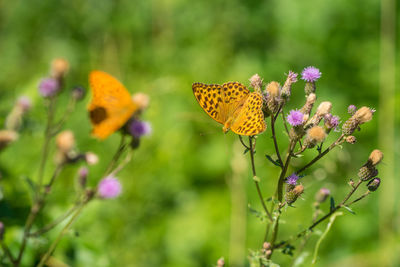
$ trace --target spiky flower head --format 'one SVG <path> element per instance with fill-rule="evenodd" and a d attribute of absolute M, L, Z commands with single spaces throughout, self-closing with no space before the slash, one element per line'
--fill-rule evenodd
<path fill-rule="evenodd" d="M 367 186 L 368 190 L 373 192 L 377 190 L 379 188 L 381 181 L 381 179 L 377 177 L 373 179 L 367 184 Z"/>
<path fill-rule="evenodd" d="M 304 114 L 301 112 L 297 110 L 291 110 L 287 118 L 288 123 L 292 126 L 298 126 L 303 124 L 303 120 Z"/>
<path fill-rule="evenodd" d="M 278 82 L 274 81 L 271 82 L 267 84 L 269 85 L 266 86 L 266 90 L 269 94 L 270 97 L 274 97 L 274 98 L 279 96 L 280 88 L 280 86 Z"/>
<path fill-rule="evenodd" d="M 285 178 L 287 179 L 285 179 L 287 184 L 294 185 L 296 185 L 299 178 L 301 178 L 295 173 L 293 173 L 289 176 Z"/>
<path fill-rule="evenodd" d="M 304 105 L 300 110 L 303 114 L 308 115 L 309 115 L 311 111 L 316 100 L 316 95 L 313 93 L 312 93 L 307 96 L 306 103 Z"/>
<path fill-rule="evenodd" d="M 122 188 L 121 184 L 118 179 L 113 176 L 106 176 L 108 177 L 102 179 L 99 183 L 98 185 L 97 192 L 100 198 L 108 199 L 117 197 L 121 194 Z"/>
<path fill-rule="evenodd" d="M 374 177 L 378 175 L 378 170 L 373 166 L 364 165 L 359 169 L 358 176 L 362 181 L 367 181 Z"/>
<path fill-rule="evenodd" d="M 315 140 L 316 143 L 318 143 L 322 142 L 326 138 L 326 134 L 323 128 L 319 126 L 315 126 L 308 130 L 307 134 L 310 139 Z"/>
<path fill-rule="evenodd" d="M 297 185 L 292 191 L 286 192 L 285 196 L 285 200 L 289 205 L 295 202 L 300 195 L 304 192 L 304 186 L 302 185 Z"/>
<path fill-rule="evenodd" d="M 373 110 L 367 107 L 361 107 L 360 109 L 355 112 L 354 117 L 357 118 L 360 123 L 361 124 L 362 124 L 371 120 L 374 112 L 373 111 Z"/>
<path fill-rule="evenodd" d="M 314 82 L 318 80 L 321 76 L 323 74 L 316 68 L 312 66 L 308 66 L 310 67 L 306 67 L 302 72 L 302 77 L 301 79 L 307 82 Z"/>
<path fill-rule="evenodd" d="M 63 78 L 68 71 L 69 69 L 69 62 L 66 60 L 62 58 L 57 58 L 53 60 L 51 64 L 51 76 L 56 79 L 60 79 Z"/>
<path fill-rule="evenodd" d="M 345 141 L 350 144 L 355 144 L 357 140 L 355 136 L 347 136 L 346 138 L 345 136 Z"/>

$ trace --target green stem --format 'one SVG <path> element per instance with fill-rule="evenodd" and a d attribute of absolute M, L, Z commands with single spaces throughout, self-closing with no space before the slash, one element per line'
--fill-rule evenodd
<path fill-rule="evenodd" d="M 38 267 L 42 267 L 47 261 L 51 255 L 54 251 L 56 247 L 61 240 L 63 236 L 67 233 L 69 229 L 76 219 L 77 219 L 84 207 L 87 202 L 86 202 L 82 204 L 68 222 L 61 231 L 57 237 L 53 242 L 48 250 L 42 258 L 39 264 L 38 263 Z"/>
<path fill-rule="evenodd" d="M 3 241 L 4 240 L 0 240 L 0 244 L 6 256 L 9 260 L 11 264 L 15 265 L 16 263 L 14 258 L 11 252 L 7 246 Z"/>
<path fill-rule="evenodd" d="M 268 208 L 267 208 L 260 188 L 259 183 L 256 179 L 255 181 L 256 173 L 254 158 L 254 154 L 253 137 L 249 137 L 249 142 L 250 154 L 252 170 L 253 175 L 253 179 L 255 183 L 257 191 L 259 197 L 264 210 L 267 216 L 272 223 L 273 220 L 272 215 L 269 213 Z"/>
<path fill-rule="evenodd" d="M 281 169 L 283 168 L 283 162 L 280 153 L 279 148 L 277 142 L 275 130 L 275 119 L 274 114 L 271 114 L 271 129 L 273 141 L 275 149 L 278 159 L 280 163 Z"/>

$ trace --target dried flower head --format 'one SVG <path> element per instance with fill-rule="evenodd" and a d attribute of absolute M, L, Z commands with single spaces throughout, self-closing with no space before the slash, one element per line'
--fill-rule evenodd
<path fill-rule="evenodd" d="M 301 112 L 297 110 L 291 110 L 288 116 L 287 117 L 287 122 L 292 126 L 298 126 L 303 124 L 304 114 Z"/>
<path fill-rule="evenodd" d="M 291 94 L 291 87 L 293 83 L 297 82 L 297 78 L 298 74 L 291 71 L 288 72 L 287 78 L 282 88 L 282 92 L 281 93 L 282 97 L 286 97 L 286 98 L 290 96 Z"/>
<path fill-rule="evenodd" d="M 53 78 L 45 78 L 43 79 L 42 79 L 39 85 L 39 91 L 40 95 L 46 98 L 56 95 L 60 88 L 59 81 Z"/>
<path fill-rule="evenodd" d="M 337 127 L 338 126 L 340 122 L 340 118 L 329 113 L 324 116 L 325 125 L 328 129 L 332 129 Z"/>
<path fill-rule="evenodd" d="M 329 113 L 330 113 L 330 112 L 332 108 L 332 103 L 328 101 L 323 101 L 325 102 L 321 102 L 321 103 L 318 107 L 316 113 L 320 116 L 322 117 Z"/>
<path fill-rule="evenodd" d="M 321 77 L 322 73 L 316 68 L 312 66 L 309 66 L 304 69 L 301 75 L 302 75 L 302 79 L 307 82 L 314 82 L 318 80 Z"/>
<path fill-rule="evenodd" d="M 109 176 L 105 178 L 104 178 L 100 181 L 98 185 L 97 192 L 100 198 L 108 199 L 117 197 L 121 194 L 122 188 L 121 184 L 118 179 L 113 176 Z"/>
<path fill-rule="evenodd" d="M 59 150 L 64 153 L 66 153 L 73 149 L 75 145 L 75 137 L 72 131 L 68 130 L 66 130 L 59 133 L 56 138 L 56 145 Z"/>
<path fill-rule="evenodd" d="M 285 196 L 285 200 L 289 205 L 295 202 L 300 195 L 304 192 L 304 186 L 302 185 L 296 185 L 293 190 L 286 192 Z"/>
<path fill-rule="evenodd" d="M 371 120 L 373 115 L 373 113 L 371 109 L 367 107 L 361 107 L 360 109 L 355 112 L 354 117 L 362 124 Z"/>
<path fill-rule="evenodd" d="M 375 166 L 381 162 L 383 158 L 383 154 L 380 150 L 376 149 L 372 151 L 369 157 L 368 162 L 373 166 Z"/>
<path fill-rule="evenodd" d="M 308 130 L 307 134 L 310 139 L 315 140 L 315 142 L 319 143 L 323 141 L 326 137 L 326 135 L 325 131 L 322 127 L 318 126 L 315 126 Z"/>
<path fill-rule="evenodd" d="M 225 265 L 225 263 L 224 258 L 219 258 L 221 259 L 218 259 L 217 263 L 217 267 L 224 267 Z"/>
<path fill-rule="evenodd" d="M 267 85 L 266 90 L 268 92 L 269 96 L 274 98 L 279 96 L 280 86 L 278 82 L 274 81 L 271 82 Z"/>
<path fill-rule="evenodd" d="M 257 90 L 261 90 L 263 80 L 261 78 L 258 74 L 254 74 L 249 80 L 250 82 L 250 86 L 256 89 Z"/>
<path fill-rule="evenodd" d="M 133 102 L 137 105 L 140 110 L 144 110 L 145 109 L 149 106 L 150 100 L 149 96 L 147 94 L 141 93 L 137 93 L 132 96 L 132 98 Z"/>
<path fill-rule="evenodd" d="M 60 79 L 65 76 L 69 69 L 69 65 L 68 61 L 62 58 L 57 58 L 53 60 L 51 64 L 51 76 L 56 79 Z"/>
<path fill-rule="evenodd" d="M 152 131 L 152 130 L 151 126 L 149 122 L 134 120 L 132 120 L 129 124 L 128 126 L 129 132 L 131 135 L 137 138 L 141 137 L 142 136 L 150 135 Z"/>

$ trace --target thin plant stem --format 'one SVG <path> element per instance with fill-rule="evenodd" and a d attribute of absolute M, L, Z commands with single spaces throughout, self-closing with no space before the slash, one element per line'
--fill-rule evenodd
<path fill-rule="evenodd" d="M 272 223 L 273 220 L 272 215 L 271 215 L 266 206 L 259 184 L 260 183 L 256 180 L 255 179 L 257 175 L 256 174 L 255 164 L 254 159 L 254 154 L 253 137 L 249 137 L 250 156 L 252 169 L 253 177 L 253 179 L 255 183 L 257 191 L 259 197 L 264 210 L 267 216 Z"/>
<path fill-rule="evenodd" d="M 342 134 L 339 138 L 326 149 L 321 153 L 320 153 L 312 160 L 307 164 L 295 172 L 298 174 L 302 173 L 304 171 L 315 163 L 324 156 L 335 147 L 338 145 L 340 145 L 342 142 L 343 137 L 344 139 L 344 134 Z"/>
<path fill-rule="evenodd" d="M 275 128 L 275 119 L 274 114 L 271 114 L 271 129 L 273 141 L 275 149 L 280 165 L 281 169 L 283 168 L 283 162 L 280 153 L 276 137 Z"/>
<path fill-rule="evenodd" d="M 79 205 L 75 205 L 71 208 L 65 213 L 53 221 L 37 231 L 33 233 L 30 233 L 29 236 L 33 237 L 37 237 L 51 230 L 66 219 L 79 207 Z"/>
<path fill-rule="evenodd" d="M 11 263 L 11 264 L 15 265 L 15 260 L 11 252 L 8 247 L 3 241 L 4 240 L 0 240 L 0 244 L 6 256 L 9 260 Z"/>
<path fill-rule="evenodd" d="M 280 112 L 282 116 L 283 122 L 285 123 L 283 123 L 287 134 L 289 137 L 289 132 L 286 120 L 284 113 L 283 107 L 282 106 L 281 112 Z"/>
<path fill-rule="evenodd" d="M 121 155 L 124 151 L 126 147 L 125 140 L 125 134 L 122 134 L 121 138 L 120 143 L 117 150 L 109 164 L 105 173 L 105 175 L 107 175 L 111 173 L 115 165 L 118 161 Z"/>
<path fill-rule="evenodd" d="M 82 203 L 75 213 L 61 231 L 57 237 L 53 242 L 48 250 L 42 258 L 39 264 L 38 263 L 38 267 L 42 267 L 47 261 L 51 255 L 54 251 L 56 247 L 61 240 L 63 236 L 67 233 L 69 229 L 76 219 L 77 219 L 84 207 L 87 202 L 83 203 Z"/>
<path fill-rule="evenodd" d="M 246 149 L 250 150 L 250 146 L 249 148 L 244 142 L 241 135 L 237 135 L 239 136 L 239 139 L 241 143 Z"/>

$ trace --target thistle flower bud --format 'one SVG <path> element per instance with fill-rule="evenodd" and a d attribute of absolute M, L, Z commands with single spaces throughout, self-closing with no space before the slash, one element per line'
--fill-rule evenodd
<path fill-rule="evenodd" d="M 307 96 L 307 97 L 305 105 L 299 110 L 304 114 L 309 115 L 316 100 L 316 95 L 313 93 L 312 93 Z"/>
<path fill-rule="evenodd" d="M 300 195 L 304 192 L 304 186 L 302 185 L 297 185 L 292 191 L 286 192 L 285 196 L 285 200 L 289 205 L 295 202 Z"/>
<path fill-rule="evenodd" d="M 303 145 L 308 148 L 312 148 L 313 147 L 318 143 L 320 143 L 324 141 L 326 137 L 326 133 L 324 129 L 322 127 L 318 126 L 314 126 L 307 131 L 307 135 L 304 141 L 304 143 Z"/>
<path fill-rule="evenodd" d="M 380 150 L 376 149 L 371 152 L 371 153 L 368 160 L 368 164 L 375 166 L 381 162 L 383 158 L 383 154 Z"/>
<path fill-rule="evenodd" d="M 132 98 L 133 102 L 138 106 L 139 110 L 145 110 L 149 105 L 150 99 L 148 95 L 143 93 L 137 93 L 132 96 Z"/>
<path fill-rule="evenodd" d="M 268 84 L 265 91 L 266 91 L 267 95 L 266 101 L 266 105 L 271 113 L 276 113 L 279 107 L 279 100 L 280 86 L 278 82 L 273 81 Z"/>
<path fill-rule="evenodd" d="M 60 84 L 58 80 L 53 78 L 46 78 L 42 79 L 38 87 L 40 95 L 45 98 L 49 98 L 52 97 L 57 94 L 60 88 Z"/>
<path fill-rule="evenodd" d="M 221 259 L 218 259 L 217 263 L 217 267 L 224 267 L 225 265 L 225 263 L 224 258 L 219 258 Z"/>
<path fill-rule="evenodd" d="M 11 143 L 17 140 L 19 136 L 18 133 L 12 130 L 0 130 L 0 151 L 10 144 Z"/>
<path fill-rule="evenodd" d="M 371 166 L 364 165 L 359 169 L 358 176 L 362 181 L 367 181 L 374 177 L 378 175 L 378 171 L 375 167 Z"/>
<path fill-rule="evenodd" d="M 380 178 L 376 178 L 378 177 L 375 178 L 368 183 L 367 186 L 368 190 L 372 192 L 376 191 L 379 187 L 381 182 Z"/>
<path fill-rule="evenodd" d="M 282 88 L 281 95 L 283 98 L 287 99 L 291 94 L 291 88 L 293 83 L 297 82 L 297 78 L 298 74 L 291 71 L 288 72 L 287 78 Z"/>
<path fill-rule="evenodd" d="M 254 74 L 249 80 L 250 82 L 250 86 L 254 88 L 257 92 L 261 92 L 262 84 L 263 80 L 262 79 L 258 74 Z"/>
<path fill-rule="evenodd" d="M 347 136 L 346 138 L 345 136 L 345 141 L 350 144 L 355 144 L 356 142 L 357 141 L 355 136 Z"/>
<path fill-rule="evenodd" d="M 87 167 L 81 167 L 78 171 L 78 182 L 81 188 L 85 188 L 87 183 L 87 179 L 89 171 Z"/>
<path fill-rule="evenodd" d="M 357 109 L 355 105 L 349 105 L 348 109 L 348 113 L 352 115 L 354 115 L 354 113 L 355 113 Z"/>
<path fill-rule="evenodd" d="M 0 240 L 3 240 L 5 229 L 3 222 L 0 221 Z"/>
<path fill-rule="evenodd" d="M 333 115 L 329 113 L 324 116 L 324 126 L 329 130 L 336 128 L 339 125 L 340 119 L 338 116 L 333 116 Z"/>
<path fill-rule="evenodd" d="M 75 145 L 75 137 L 72 131 L 68 130 L 65 130 L 58 134 L 56 138 L 56 145 L 59 150 L 64 153 L 67 153 L 73 149 Z"/>
<path fill-rule="evenodd" d="M 331 112 L 332 107 L 332 103 L 328 101 L 323 101 L 325 102 L 321 102 L 317 109 L 316 114 L 317 114 L 321 117 L 325 116 L 326 115 Z"/>
<path fill-rule="evenodd" d="M 360 125 L 371 120 L 374 112 L 373 110 L 367 107 L 362 107 L 354 113 L 354 115 L 346 121 L 343 125 L 342 130 L 343 134 L 347 135 L 351 135 L 358 127 Z"/>
<path fill-rule="evenodd" d="M 97 164 L 99 160 L 98 156 L 94 153 L 92 152 L 87 152 L 85 155 L 85 159 L 88 165 L 93 165 Z"/>
<path fill-rule="evenodd" d="M 323 203 L 327 199 L 330 194 L 330 190 L 326 188 L 322 188 L 316 193 L 315 198 L 315 200 L 319 203 Z"/>
<path fill-rule="evenodd" d="M 85 94 L 85 89 L 83 87 L 79 86 L 75 86 L 72 90 L 72 98 L 77 101 L 82 100 L 84 98 Z"/>
<path fill-rule="evenodd" d="M 62 58 L 57 58 L 53 60 L 51 64 L 51 68 L 50 72 L 52 77 L 55 79 L 59 80 L 65 76 L 69 69 L 69 65 L 68 61 Z"/>

